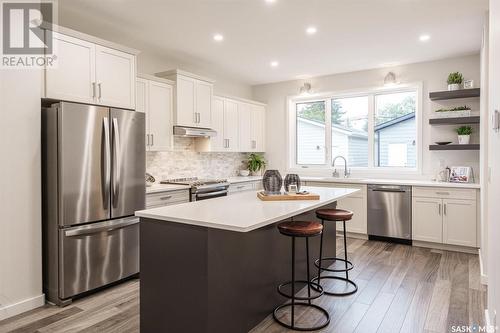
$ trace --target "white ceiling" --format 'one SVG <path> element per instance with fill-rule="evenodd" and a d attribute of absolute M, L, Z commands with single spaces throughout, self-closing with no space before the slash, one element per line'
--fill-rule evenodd
<path fill-rule="evenodd" d="M 258 84 L 299 78 L 305 75 L 314 76 L 354 71 L 392 65 L 418 62 L 478 52 L 480 48 L 482 25 L 489 0 L 276 0 L 272 5 L 262 0 L 60 0 L 59 5 L 60 24 L 162 56 L 205 63 L 251 84 Z M 317 26 L 318 33 L 309 37 L 304 30 L 311 25 Z M 212 38 L 214 33 L 224 34 L 224 41 L 217 43 Z M 420 34 L 429 34 L 431 39 L 424 43 L 419 41 Z M 279 67 L 271 68 L 269 64 L 274 60 L 279 61 Z"/>

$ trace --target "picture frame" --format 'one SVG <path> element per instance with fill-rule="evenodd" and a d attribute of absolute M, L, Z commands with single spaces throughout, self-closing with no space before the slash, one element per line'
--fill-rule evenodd
<path fill-rule="evenodd" d="M 449 182 L 456 183 L 467 183 L 471 182 L 472 176 L 472 169 L 471 167 L 461 166 L 454 166 L 450 168 L 450 173 Z"/>
<path fill-rule="evenodd" d="M 464 80 L 463 84 L 463 88 L 466 89 L 472 89 L 474 86 L 474 81 L 472 80 Z"/>

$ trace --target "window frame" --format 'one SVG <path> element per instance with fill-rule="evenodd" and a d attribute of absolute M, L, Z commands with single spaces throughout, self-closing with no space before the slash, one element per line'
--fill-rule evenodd
<path fill-rule="evenodd" d="M 422 174 L 423 141 L 422 138 L 422 100 L 423 82 L 414 82 L 412 83 L 400 84 L 393 87 L 377 87 L 338 91 L 318 94 L 300 95 L 291 96 L 287 97 L 286 127 L 287 145 L 287 167 L 290 172 L 297 172 L 324 173 L 327 171 L 333 171 L 331 164 L 333 158 L 331 145 L 332 131 L 325 127 L 326 131 L 325 140 L 325 159 L 326 163 L 322 165 L 312 164 L 297 164 L 297 121 L 296 104 L 300 103 L 321 101 L 325 103 L 325 124 L 331 123 L 331 103 L 332 99 L 346 98 L 368 96 L 368 167 L 349 167 L 352 171 L 378 173 Z M 378 167 L 374 165 L 375 161 L 375 156 L 374 139 L 376 96 L 385 94 L 416 91 L 416 112 L 415 116 L 416 124 L 416 167 L 411 168 L 407 167 Z"/>

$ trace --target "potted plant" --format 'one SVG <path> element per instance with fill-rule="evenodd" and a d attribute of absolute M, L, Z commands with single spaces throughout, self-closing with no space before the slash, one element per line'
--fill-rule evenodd
<path fill-rule="evenodd" d="M 458 143 L 461 144 L 469 144 L 470 140 L 470 136 L 472 132 L 472 130 L 471 126 L 462 126 L 458 128 L 457 127 L 456 131 L 458 135 Z"/>
<path fill-rule="evenodd" d="M 252 174 L 253 175 L 261 175 L 263 170 L 265 169 L 266 163 L 266 162 L 263 156 L 258 154 L 252 153 L 251 153 L 248 158 L 247 162 L 248 166 L 248 168 Z"/>
<path fill-rule="evenodd" d="M 461 85 L 463 81 L 463 75 L 459 72 L 452 72 L 454 73 L 450 73 L 447 80 L 448 86 L 448 90 L 450 91 L 455 90 L 459 90 L 461 89 Z"/>

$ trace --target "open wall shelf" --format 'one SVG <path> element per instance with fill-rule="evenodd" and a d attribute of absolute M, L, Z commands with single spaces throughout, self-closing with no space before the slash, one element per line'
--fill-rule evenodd
<path fill-rule="evenodd" d="M 434 125 L 442 125 L 469 124 L 476 124 L 480 123 L 480 117 L 478 116 L 469 116 L 467 117 L 457 117 L 443 118 L 439 118 L 429 119 L 429 124 Z"/>
<path fill-rule="evenodd" d="M 449 144 L 447 145 L 429 145 L 429 150 L 438 151 L 438 150 L 442 151 L 447 150 L 477 150 L 481 149 L 479 144 Z"/>
<path fill-rule="evenodd" d="M 446 100 L 453 99 L 468 98 L 479 97 L 480 95 L 480 88 L 473 88 L 469 89 L 463 89 L 459 90 L 449 91 L 429 92 L 429 98 L 434 101 L 439 100 Z"/>

